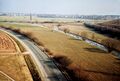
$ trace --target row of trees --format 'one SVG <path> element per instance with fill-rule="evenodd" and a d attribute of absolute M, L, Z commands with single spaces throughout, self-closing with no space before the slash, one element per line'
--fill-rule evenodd
<path fill-rule="evenodd" d="M 80 36 L 79 35 L 81 36 L 83 40 L 85 40 L 89 38 L 89 39 L 97 42 L 100 43 L 105 46 L 108 50 L 108 52 L 110 52 L 114 50 L 120 51 L 120 47 L 119 44 L 120 46 L 120 41 L 116 39 L 111 38 L 103 39 L 100 41 L 98 41 L 98 39 L 95 35 L 94 33 L 90 34 L 90 35 L 86 32 L 82 31 L 84 32 L 79 33 L 81 34 L 76 34 L 72 33 L 72 34 Z M 70 33 L 70 30 L 66 28 L 62 30 L 66 33 Z"/>
<path fill-rule="evenodd" d="M 86 23 L 84 23 L 85 26 L 93 29 L 98 32 L 103 33 L 101 34 L 106 34 L 110 36 L 120 38 L 120 31 L 119 27 L 113 26 L 111 26 L 107 25 L 109 26 L 104 26 L 99 24 L 95 25 Z"/>
<path fill-rule="evenodd" d="M 61 66 L 58 66 L 59 68 L 63 73 L 64 75 L 65 73 L 65 77 L 70 81 L 90 81 L 89 78 L 89 74 L 83 70 L 83 66 L 82 68 L 81 63 L 75 64 L 77 63 L 73 63 L 73 61 L 66 56 L 58 55 L 53 57 L 53 59 Z M 66 73 L 67 71 L 68 75 L 67 77 Z"/>
<path fill-rule="evenodd" d="M 108 52 L 110 52 L 114 50 L 120 51 L 120 41 L 115 39 L 109 38 L 105 39 L 104 38 L 101 42 L 104 46 L 108 48 Z"/>

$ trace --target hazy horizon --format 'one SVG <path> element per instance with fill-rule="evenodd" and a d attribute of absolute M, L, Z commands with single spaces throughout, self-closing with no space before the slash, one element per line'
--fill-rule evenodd
<path fill-rule="evenodd" d="M 63 14 L 74 15 L 72 14 L 77 15 L 120 15 L 120 0 L 83 0 L 85 1 L 81 0 L 0 0 L 0 12 L 6 12 L 23 13 L 27 13 L 44 14 Z"/>

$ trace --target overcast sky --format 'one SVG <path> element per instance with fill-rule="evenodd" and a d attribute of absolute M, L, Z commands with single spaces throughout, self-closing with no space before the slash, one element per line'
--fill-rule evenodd
<path fill-rule="evenodd" d="M 0 0 L 0 12 L 11 12 L 28 13 L 32 13 L 49 14 L 72 14 L 89 15 L 102 15 L 107 14 L 116 15 L 120 15 L 120 0 Z"/>

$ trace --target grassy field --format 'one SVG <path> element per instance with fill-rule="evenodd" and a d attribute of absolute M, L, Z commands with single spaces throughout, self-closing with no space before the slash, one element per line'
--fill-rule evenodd
<path fill-rule="evenodd" d="M 66 28 L 70 30 L 70 32 L 80 35 L 83 33 L 85 33 L 87 38 L 100 42 L 101 42 L 101 40 L 109 38 L 108 37 L 101 34 L 95 33 L 97 32 L 92 31 L 86 27 L 85 27 L 83 22 L 78 23 L 74 22 L 70 23 L 58 23 L 62 26 L 58 27 L 61 29 L 66 29 Z M 41 25 L 48 27 L 52 29 L 59 24 L 57 23 L 44 23 Z M 94 35 L 94 39 L 93 37 Z"/>
<path fill-rule="evenodd" d="M 81 35 L 81 33 L 85 32 L 87 34 L 86 37 L 96 41 L 101 42 L 102 39 L 105 39 L 109 37 L 93 32 L 95 31 L 90 31 L 90 29 L 89 29 L 86 27 L 85 27 L 83 23 L 85 22 L 98 23 L 106 22 L 109 20 L 93 20 L 81 19 L 77 19 L 63 18 L 40 18 L 33 16 L 32 19 L 33 22 L 55 22 L 53 23 L 42 23 L 42 25 L 48 27 L 52 29 L 59 24 L 61 25 L 60 28 L 62 29 L 67 28 L 71 31 L 69 32 L 75 33 Z M 30 21 L 30 17 L 28 16 L 17 16 L 13 17 L 9 16 L 0 16 L 0 21 Z M 23 26 L 25 25 L 21 23 L 22 27 Z M 81 21 L 79 23 L 75 21 Z M 25 23 L 30 26 L 29 23 L 27 23 L 29 24 Z"/>
<path fill-rule="evenodd" d="M 37 27 L 39 26 L 34 26 L 23 24 L 22 25 L 20 24 L 1 23 L 0 24 L 2 25 L 9 26 L 14 28 L 18 28 L 22 30 L 23 31 L 28 32 L 32 32 L 34 36 L 38 38 L 40 42 L 41 41 L 44 44 L 46 48 L 50 49 L 53 54 L 54 55 L 58 55 L 67 56 L 72 62 L 71 66 L 75 64 L 82 67 L 85 72 L 89 75 L 88 77 L 94 81 L 119 81 L 120 79 L 120 63 L 119 59 L 111 54 L 105 52 L 95 47 L 88 44 L 83 41 L 76 40 L 64 34 L 56 32 L 51 31 L 51 29 L 47 28 Z"/>

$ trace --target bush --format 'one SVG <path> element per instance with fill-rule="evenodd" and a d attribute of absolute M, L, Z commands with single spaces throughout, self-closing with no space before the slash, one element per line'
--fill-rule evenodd
<path fill-rule="evenodd" d="M 68 69 L 68 73 L 69 71 L 72 77 L 73 75 L 73 80 L 78 81 L 91 81 L 89 79 L 89 75 L 85 72 L 81 66 L 82 65 L 77 64 L 79 65 L 73 64 L 69 66 Z"/>
<path fill-rule="evenodd" d="M 41 42 L 35 37 L 33 35 L 31 32 L 22 32 L 22 34 L 30 39 L 34 42 L 41 46 L 43 46 L 45 45 Z"/>
<path fill-rule="evenodd" d="M 48 53 L 46 54 L 53 55 L 53 54 L 48 48 L 44 48 L 44 51 Z"/>
<path fill-rule="evenodd" d="M 120 26 L 107 25 L 101 24 L 95 24 L 97 25 L 92 24 L 84 23 L 85 26 L 93 29 L 98 32 L 103 34 L 107 34 L 108 36 L 120 38 Z"/>
<path fill-rule="evenodd" d="M 35 38 L 32 40 L 38 44 L 38 45 L 43 46 L 45 45 L 36 38 Z"/>
<path fill-rule="evenodd" d="M 81 32 L 82 39 L 85 40 L 86 39 L 88 35 L 87 32 L 83 32 L 85 31 Z"/>
<path fill-rule="evenodd" d="M 21 34 L 26 37 L 32 40 L 32 41 L 37 43 L 38 45 L 43 46 L 45 45 L 41 42 L 35 37 L 33 35 L 31 32 L 24 32 L 19 29 L 15 29 L 11 27 L 8 27 L 0 26 L 3 27 L 6 29 L 8 29 L 20 34 Z"/>
<path fill-rule="evenodd" d="M 102 44 L 108 48 L 108 52 L 111 52 L 114 48 L 116 50 L 120 50 L 119 48 L 120 42 L 120 41 L 110 38 L 106 39 L 103 39 L 101 42 Z"/>
<path fill-rule="evenodd" d="M 31 39 L 33 37 L 31 32 L 25 32 L 21 31 L 20 34 L 25 35 L 23 36 L 27 37 Z"/>
<path fill-rule="evenodd" d="M 84 73 L 86 72 L 82 70 L 84 69 L 80 68 L 82 67 L 75 64 L 72 63 L 72 62 L 68 57 L 59 55 L 60 56 L 54 56 L 53 58 L 58 64 L 59 62 L 60 68 L 64 68 L 61 70 L 65 70 L 64 74 L 65 73 L 66 73 L 71 77 L 69 78 L 73 80 L 71 81 L 89 81 L 88 78 L 88 74 Z"/>
<path fill-rule="evenodd" d="M 69 33 L 71 31 L 67 28 L 63 29 L 64 33 Z"/>
<path fill-rule="evenodd" d="M 13 29 L 11 28 L 14 32 L 19 33 L 21 33 L 20 29 Z"/>
<path fill-rule="evenodd" d="M 59 27 L 63 25 L 59 24 L 56 26 Z"/>
<path fill-rule="evenodd" d="M 66 68 L 68 66 L 73 62 L 68 58 L 65 56 L 54 56 L 53 59 L 54 59 L 62 66 Z"/>
<path fill-rule="evenodd" d="M 46 52 L 50 52 L 51 51 L 47 48 L 44 48 L 45 53 Z"/>
<path fill-rule="evenodd" d="M 5 26 L 1 25 L 0 26 L 0 27 L 5 28 Z"/>

